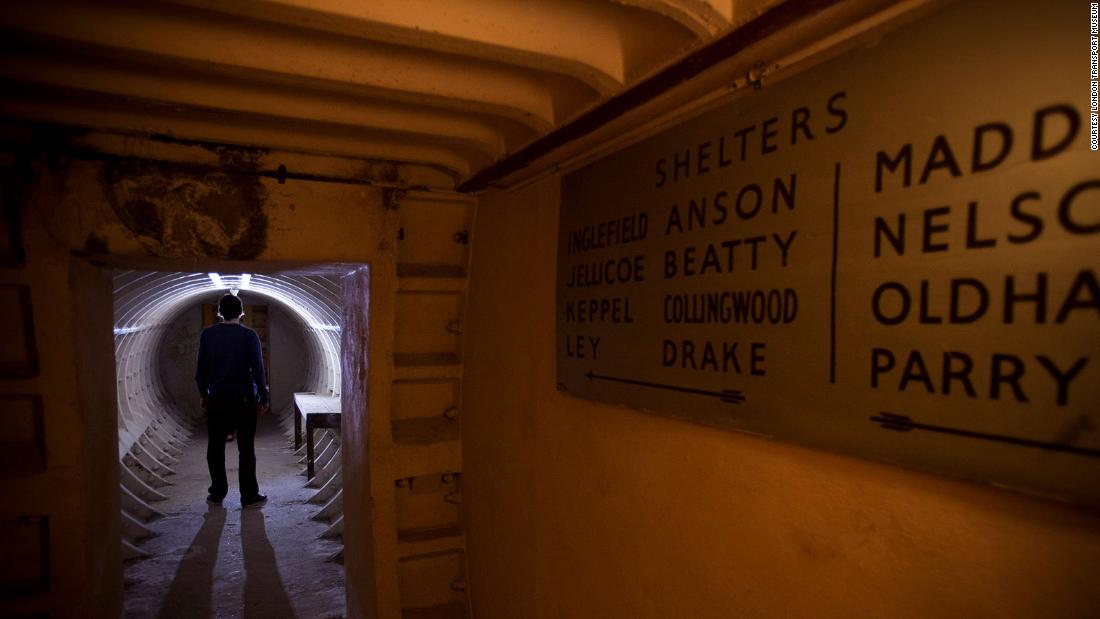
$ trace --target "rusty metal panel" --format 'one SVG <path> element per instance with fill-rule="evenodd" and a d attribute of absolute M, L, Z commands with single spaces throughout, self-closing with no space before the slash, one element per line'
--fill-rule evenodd
<path fill-rule="evenodd" d="M 466 616 L 464 553 L 461 549 L 402 558 L 397 565 L 402 608 L 407 616 L 435 616 L 462 617 Z"/>
<path fill-rule="evenodd" d="M 4 548 L 5 560 L 0 563 L 0 598 L 13 601 L 45 592 L 49 587 L 49 536 L 48 517 L 35 515 L 6 518 L 0 521 L 0 547 Z"/>
<path fill-rule="evenodd" d="M 37 376 L 39 371 L 39 361 L 30 288 L 25 285 L 0 285 L 0 326 L 3 330 L 2 340 L 3 344 L 0 348 L 0 378 L 28 378 Z"/>
<path fill-rule="evenodd" d="M 426 199 L 420 196 L 410 196 L 401 202 L 399 213 L 401 228 L 398 246 L 398 261 L 403 264 L 443 266 L 464 270 L 467 262 L 469 233 L 472 227 L 474 209 L 471 203 L 459 200 Z"/>
<path fill-rule="evenodd" d="M 398 319 L 395 332 L 395 349 L 399 354 L 414 353 L 447 353 L 457 355 L 459 350 L 461 327 L 461 318 L 464 306 L 463 295 L 458 293 L 412 292 L 402 292 L 397 295 L 396 308 Z"/>
<path fill-rule="evenodd" d="M 0 158 L 0 267 L 8 268 L 24 266 L 26 257 L 22 234 L 22 204 L 26 181 L 24 171 L 3 164 L 9 163 Z"/>
<path fill-rule="evenodd" d="M 558 388 L 576 396 L 1077 501 L 1100 504 L 1100 292 L 1096 271 L 1099 246 L 1100 155 L 1090 149 L 1088 14 L 1081 4 L 1014 2 L 960 2 L 899 27 L 800 74 L 743 94 L 731 102 L 565 177 L 560 218 L 557 311 Z"/>
<path fill-rule="evenodd" d="M 36 474 L 45 471 L 47 467 L 45 429 L 42 398 L 37 394 L 2 394 L 0 398 L 0 476 Z"/>
<path fill-rule="evenodd" d="M 396 480 L 396 506 L 398 535 L 400 539 L 410 539 L 437 534 L 456 535 L 460 534 L 459 519 L 459 473 L 444 473 L 437 475 L 425 475 Z"/>

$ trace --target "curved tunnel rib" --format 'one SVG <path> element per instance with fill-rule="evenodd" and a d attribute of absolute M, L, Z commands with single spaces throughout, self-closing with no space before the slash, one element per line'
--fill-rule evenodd
<path fill-rule="evenodd" d="M 251 297 L 261 297 L 286 309 L 305 336 L 307 355 L 305 390 L 326 396 L 339 396 L 341 383 L 340 348 L 340 283 L 328 275 L 282 274 L 230 275 L 136 271 L 117 271 L 114 278 L 114 323 L 123 537 L 123 554 L 128 559 L 148 557 L 136 544 L 156 534 L 144 525 L 161 514 L 148 504 L 165 498 L 160 489 L 171 485 L 172 468 L 189 439 L 194 421 L 166 387 L 159 361 L 173 320 L 204 297 L 210 298 L 220 291 L 243 290 Z M 325 483 L 325 499 L 335 491 L 336 497 L 319 516 L 339 510 L 339 435 L 328 431 L 319 442 L 330 449 L 317 464 L 322 468 L 317 478 L 337 484 L 336 490 Z M 281 413 L 283 426 L 291 433 L 294 404 Z"/>

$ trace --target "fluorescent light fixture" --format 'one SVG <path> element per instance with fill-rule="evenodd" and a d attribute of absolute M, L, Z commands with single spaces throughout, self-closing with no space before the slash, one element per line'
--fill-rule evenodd
<path fill-rule="evenodd" d="M 210 279 L 216 288 L 226 288 L 222 280 L 220 274 L 211 272 L 213 273 L 207 273 Z"/>
<path fill-rule="evenodd" d="M 240 276 L 240 289 L 247 289 L 249 285 L 252 276 L 248 273 L 245 273 Z"/>

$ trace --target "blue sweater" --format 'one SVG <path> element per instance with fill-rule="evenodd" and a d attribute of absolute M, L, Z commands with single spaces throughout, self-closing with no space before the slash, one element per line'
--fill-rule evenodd
<path fill-rule="evenodd" d="M 246 326 L 234 323 L 222 323 L 205 328 L 200 337 L 197 368 L 195 379 L 202 398 L 214 395 L 247 396 L 257 397 L 260 402 L 268 402 L 268 392 L 259 337 L 255 332 Z"/>

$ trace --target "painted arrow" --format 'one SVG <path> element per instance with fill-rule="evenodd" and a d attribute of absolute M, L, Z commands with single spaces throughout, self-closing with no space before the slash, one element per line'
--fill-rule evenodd
<path fill-rule="evenodd" d="M 731 404 L 738 404 L 744 402 L 746 398 L 742 391 L 734 390 L 712 391 L 680 386 L 649 382 L 632 379 L 597 374 L 590 370 L 585 376 L 590 380 L 603 380 L 681 392 L 718 398 L 723 402 Z"/>
<path fill-rule="evenodd" d="M 1053 443 L 1002 435 L 993 434 L 916 422 L 907 416 L 890 413 L 882 412 L 878 415 L 869 417 L 871 421 L 879 424 L 883 428 L 903 432 L 914 430 L 920 430 L 948 434 L 970 438 L 1000 442 L 1030 447 L 1052 451 L 1056 451 L 1092 457 L 1100 458 L 1100 450 L 1080 447 L 1059 443 Z"/>

